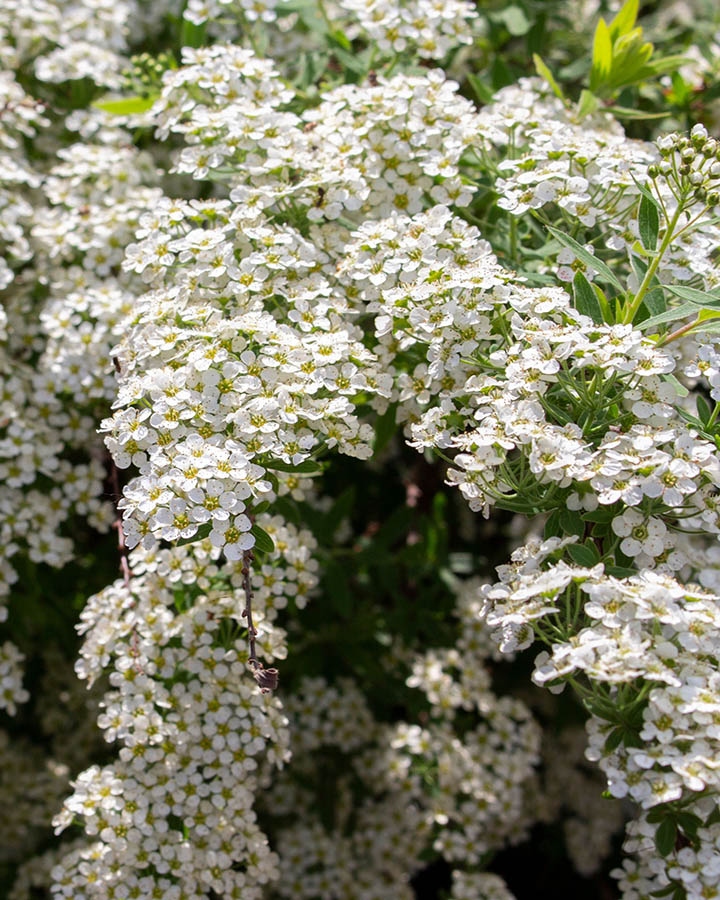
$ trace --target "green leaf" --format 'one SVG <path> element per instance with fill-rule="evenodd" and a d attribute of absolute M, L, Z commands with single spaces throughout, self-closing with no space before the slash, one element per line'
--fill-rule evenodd
<path fill-rule="evenodd" d="M 577 257 L 596 272 L 597 276 L 613 285 L 618 291 L 622 292 L 623 290 L 621 283 L 607 265 L 592 254 L 588 252 L 585 248 L 572 238 L 553 226 L 546 226 L 552 235 L 562 244 L 572 249 Z"/>
<path fill-rule="evenodd" d="M 604 743 L 604 749 L 607 753 L 611 753 L 620 746 L 623 741 L 624 731 L 623 727 L 616 727 L 609 733 Z"/>
<path fill-rule="evenodd" d="M 611 41 L 614 42 L 620 37 L 630 32 L 633 28 L 637 19 L 639 0 L 626 0 L 626 1 L 611 22 L 608 28 Z"/>
<path fill-rule="evenodd" d="M 655 845 L 660 855 L 664 857 L 667 856 L 674 850 L 677 838 L 677 824 L 674 818 L 668 817 L 659 825 L 655 833 Z"/>
<path fill-rule="evenodd" d="M 720 295 L 714 292 L 710 293 L 689 287 L 676 285 L 666 285 L 667 289 L 682 299 L 690 303 L 711 309 L 720 309 Z"/>
<path fill-rule="evenodd" d="M 643 193 L 641 197 L 638 212 L 638 227 L 640 236 L 642 243 L 646 250 L 653 252 L 656 250 L 659 230 L 659 216 L 656 202 L 651 202 L 646 194 Z"/>
<path fill-rule="evenodd" d="M 255 550 L 256 550 L 266 553 L 273 553 L 275 549 L 274 541 L 268 533 L 258 525 L 254 524 L 251 529 L 252 534 L 255 538 Z"/>
<path fill-rule="evenodd" d="M 342 46 L 334 46 L 332 51 L 333 55 L 342 65 L 345 69 L 359 75 L 365 75 L 367 71 L 367 60 L 361 56 L 343 48 Z"/>
<path fill-rule="evenodd" d="M 698 828 L 703 824 L 701 819 L 695 814 L 685 811 L 679 811 L 676 817 L 679 826 L 686 835 L 691 838 L 696 838 Z"/>
<path fill-rule="evenodd" d="M 329 37 L 331 44 L 335 45 L 343 50 L 348 51 L 352 49 L 351 43 L 342 31 L 329 31 Z"/>
<path fill-rule="evenodd" d="M 594 322 L 599 324 L 603 322 L 603 313 L 597 296 L 590 283 L 581 271 L 577 271 L 573 279 L 573 285 L 575 308 L 582 314 L 590 317 Z"/>
<path fill-rule="evenodd" d="M 600 558 L 597 550 L 593 544 L 570 544 L 566 549 L 568 554 L 575 563 L 586 568 L 590 568 L 594 566 L 598 563 Z"/>
<path fill-rule="evenodd" d="M 592 286 L 598 300 L 602 313 L 604 322 L 611 324 L 615 322 L 615 318 L 610 305 L 605 294 L 599 286 L 592 282 Z"/>
<path fill-rule="evenodd" d="M 689 395 L 689 391 L 673 374 L 667 374 L 662 376 L 662 380 L 666 381 L 672 385 L 675 389 L 679 397 L 685 397 Z"/>
<path fill-rule="evenodd" d="M 696 397 L 696 407 L 698 416 L 703 425 L 706 426 L 712 414 L 712 411 L 709 405 L 705 399 L 700 393 Z"/>
<path fill-rule="evenodd" d="M 663 290 L 660 288 L 654 288 L 645 295 L 643 300 L 643 304 L 651 315 L 656 316 L 660 315 L 666 311 L 667 307 Z"/>
<path fill-rule="evenodd" d="M 580 121 L 597 110 L 600 104 L 599 99 L 590 91 L 583 89 L 578 102 L 576 114 L 577 119 Z"/>
<path fill-rule="evenodd" d="M 550 515 L 546 521 L 544 529 L 544 538 L 557 537 L 562 536 L 562 528 L 560 522 L 560 510 L 554 510 Z"/>
<path fill-rule="evenodd" d="M 533 54 L 533 61 L 537 72 L 548 84 L 551 88 L 553 92 L 560 100 L 564 100 L 564 95 L 560 87 L 549 68 L 538 54 Z"/>
<path fill-rule="evenodd" d="M 265 468 L 288 473 L 311 475 L 317 475 L 322 473 L 322 469 L 316 460 L 309 459 L 295 465 L 272 459 L 263 461 L 262 464 Z"/>
<path fill-rule="evenodd" d="M 618 511 L 614 506 L 600 506 L 595 510 L 587 512 L 582 514 L 583 521 L 601 524 L 609 523 L 614 518 L 618 515 Z"/>
<path fill-rule="evenodd" d="M 137 96 L 116 100 L 95 102 L 93 106 L 112 115 L 126 115 L 139 114 L 148 111 L 153 105 L 159 95 L 152 95 L 148 97 Z"/>
<path fill-rule="evenodd" d="M 181 539 L 176 542 L 176 546 L 182 546 L 203 540 L 210 535 L 212 528 L 211 523 L 202 523 L 194 535 L 188 538 Z"/>
<path fill-rule="evenodd" d="M 606 566 L 605 570 L 606 574 L 610 575 L 617 578 L 627 578 L 638 574 L 637 570 L 628 567 L 620 566 Z"/>
<path fill-rule="evenodd" d="M 589 83 L 590 91 L 594 93 L 607 81 L 611 71 L 613 59 L 613 48 L 609 30 L 605 20 L 601 18 L 596 27 L 593 44 L 592 64 Z"/>
<path fill-rule="evenodd" d="M 692 303 L 688 303 L 668 309 L 666 312 L 640 322 L 638 326 L 640 330 L 645 331 L 658 325 L 676 321 L 697 313 L 697 306 Z"/>
<path fill-rule="evenodd" d="M 494 93 L 491 88 L 484 83 L 477 75 L 469 73 L 467 76 L 467 80 L 481 105 L 486 105 L 492 102 L 494 95 Z"/>
<path fill-rule="evenodd" d="M 664 888 L 651 892 L 649 896 L 660 898 L 664 897 L 668 897 L 672 894 L 677 890 L 677 882 L 672 882 Z"/>
<path fill-rule="evenodd" d="M 206 23 L 198 25 L 183 18 L 180 37 L 180 46 L 185 47 L 198 48 L 204 43 L 206 32 Z"/>
<path fill-rule="evenodd" d="M 715 807 L 708 817 L 705 822 L 705 827 L 709 828 L 714 825 L 720 823 L 720 806 L 715 806 Z"/>
<path fill-rule="evenodd" d="M 496 17 L 502 21 L 510 34 L 514 36 L 521 36 L 527 33 L 530 29 L 532 24 L 521 7 L 517 5 L 513 4 L 502 10 Z"/>
<path fill-rule="evenodd" d="M 659 215 L 662 211 L 662 208 L 659 202 L 647 185 L 635 178 L 631 173 L 634 183 L 641 195 L 654 205 Z"/>
<path fill-rule="evenodd" d="M 559 515 L 559 522 L 565 534 L 581 536 L 585 533 L 585 525 L 579 511 L 571 510 L 565 508 L 560 510 Z"/>

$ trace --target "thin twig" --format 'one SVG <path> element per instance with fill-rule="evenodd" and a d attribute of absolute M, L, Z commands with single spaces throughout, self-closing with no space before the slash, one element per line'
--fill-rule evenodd
<path fill-rule="evenodd" d="M 243 588 L 245 595 L 245 607 L 242 614 L 247 620 L 248 634 L 248 665 L 252 670 L 254 678 L 264 694 L 276 689 L 278 684 L 278 670 L 274 668 L 265 669 L 256 654 L 256 644 L 257 632 L 254 626 L 252 611 L 253 592 L 251 582 L 251 568 L 254 557 L 252 550 L 245 550 L 243 556 L 243 566 L 242 570 L 243 582 Z"/>

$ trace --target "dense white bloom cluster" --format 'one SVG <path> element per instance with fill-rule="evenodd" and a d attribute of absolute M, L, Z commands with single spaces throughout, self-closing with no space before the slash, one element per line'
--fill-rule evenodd
<path fill-rule="evenodd" d="M 282 764 L 288 756 L 287 722 L 279 701 L 244 677 L 249 653 L 239 632 L 247 599 L 242 588 L 232 588 L 237 566 L 219 563 L 219 552 L 207 540 L 155 553 L 135 551 L 130 558 L 130 581 L 118 581 L 90 600 L 80 620 L 85 637 L 77 672 L 91 682 L 107 669 L 111 689 L 104 697 L 98 723 L 108 740 L 120 743 L 119 759 L 110 766 L 87 768 L 74 782 L 74 792 L 55 821 L 60 831 L 81 816 L 85 832 L 95 843 L 72 852 L 57 865 L 53 874 L 56 896 L 104 897 L 121 886 L 145 894 L 179 885 L 187 897 L 203 897 L 209 888 L 225 896 L 261 897 L 261 885 L 275 877 L 277 862 L 255 820 L 253 795 L 265 767 Z M 297 598 L 312 590 L 312 574 L 298 565 L 310 543 L 307 534 L 299 547 L 297 529 L 263 520 L 283 541 L 271 559 L 281 564 L 276 582 Z M 259 607 L 254 610 L 258 646 L 267 660 L 285 656 L 283 633 Z M 198 594 L 188 606 L 176 589 L 184 577 Z"/>
<path fill-rule="evenodd" d="M 38 79 L 45 82 L 59 82 L 87 78 L 98 84 L 116 87 L 120 84 L 119 71 L 122 67 L 122 54 L 126 52 L 133 25 L 139 18 L 142 5 L 132 0 L 77 0 L 67 3 L 58 3 L 51 0 L 33 0 L 29 3 L 18 0 L 5 0 L 3 7 L 3 20 L 0 24 L 0 52 L 4 65 L 14 67 L 31 59 Z M 158 19 L 169 4 L 161 1 L 152 15 Z"/>
<path fill-rule="evenodd" d="M 397 3 L 386 0 L 340 0 L 341 8 L 356 17 L 362 29 L 375 46 L 386 53 L 400 53 L 413 50 L 422 59 L 442 59 L 452 47 L 473 42 L 472 20 L 477 18 L 477 10 L 466 0 L 451 0 L 444 2 L 429 0 L 401 0 Z"/>
<path fill-rule="evenodd" d="M 465 95 L 489 90 L 454 51 L 473 43 L 482 13 L 466 0 L 345 0 L 286 4 L 280 0 L 194 0 L 147 5 L 131 0 L 7 0 L 0 31 L 0 273 L 0 624 L 0 711 L 31 719 L 44 751 L 0 732 L 0 792 L 13 813 L 3 825 L 1 861 L 19 867 L 12 900 L 49 890 L 57 899 L 413 900 L 413 879 L 430 860 L 443 861 L 451 900 L 511 900 L 506 882 L 483 869 L 494 852 L 525 839 L 534 824 L 564 818 L 567 850 L 582 874 L 596 872 L 623 820 L 622 797 L 641 811 L 626 833 L 627 863 L 615 873 L 627 900 L 662 892 L 699 900 L 718 894 L 720 529 L 720 354 L 714 332 L 719 283 L 720 146 L 703 125 L 649 142 L 629 138 L 615 117 L 609 91 L 573 106 L 548 74 L 503 88 L 480 110 Z M 481 554 L 447 552 L 447 530 L 419 507 L 446 498 L 406 477 L 406 533 L 374 520 L 358 533 L 347 495 L 321 496 L 317 477 L 368 460 L 372 471 L 405 466 L 391 429 L 399 423 L 420 467 L 438 455 L 466 513 L 504 510 L 536 520 L 492 585 L 452 574 L 473 571 Z M 30 585 L 41 566 L 64 567 L 90 534 L 116 528 L 122 577 L 100 590 L 89 574 L 76 674 L 93 689 L 81 696 L 58 655 L 31 656 L 32 632 L 7 617 L 6 594 Z M 494 664 L 541 641 L 532 680 L 558 694 L 569 683 L 590 715 L 587 724 L 542 741 L 543 701 L 498 694 Z M 432 608 L 413 637 L 387 632 L 406 616 L 397 595 L 424 590 L 422 568 L 435 568 L 429 598 L 458 596 L 452 616 Z M 286 658 L 308 600 L 321 595 L 315 628 L 326 598 L 344 617 L 294 646 L 286 686 L 273 664 Z M 48 847 L 44 830 L 72 773 L 72 791 L 54 820 L 60 844 L 24 866 L 26 854 Z M 487 20 L 522 37 L 526 12 L 513 6 Z M 127 55 L 163 40 L 177 27 L 177 40 L 158 57 Z M 399 588 L 369 612 L 390 568 Z M 338 650 L 332 675 L 320 666 L 327 640 Z M 342 641 L 357 628 L 359 664 Z M 401 699 L 378 698 L 386 678 Z M 459 80 L 431 66 L 445 59 Z M 392 567 L 411 569 L 405 586 Z"/>

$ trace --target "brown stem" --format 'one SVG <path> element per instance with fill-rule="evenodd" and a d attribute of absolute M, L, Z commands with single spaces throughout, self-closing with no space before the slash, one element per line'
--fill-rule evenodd
<path fill-rule="evenodd" d="M 657 342 L 656 346 L 662 346 L 682 336 L 690 331 L 701 322 L 699 315 L 696 319 L 691 322 L 686 324 Z"/>
<path fill-rule="evenodd" d="M 248 634 L 248 664 L 252 670 L 254 678 L 264 694 L 276 689 L 278 684 L 278 670 L 274 668 L 265 669 L 256 654 L 256 644 L 257 632 L 254 626 L 252 611 L 253 592 L 251 582 L 251 568 L 254 557 L 252 550 L 246 550 L 243 555 L 243 566 L 242 570 L 243 588 L 245 595 L 245 607 L 242 614 L 247 620 Z"/>

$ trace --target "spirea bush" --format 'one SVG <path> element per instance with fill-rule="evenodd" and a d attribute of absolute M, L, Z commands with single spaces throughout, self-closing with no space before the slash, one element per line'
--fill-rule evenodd
<path fill-rule="evenodd" d="M 0 798 L 0 889 L 9 900 L 517 900 L 545 897 L 698 900 L 720 897 L 720 141 L 720 15 L 711 1 L 428 0 L 4 0 L 0 4 Z"/>

